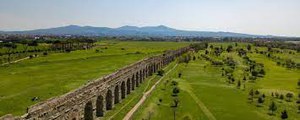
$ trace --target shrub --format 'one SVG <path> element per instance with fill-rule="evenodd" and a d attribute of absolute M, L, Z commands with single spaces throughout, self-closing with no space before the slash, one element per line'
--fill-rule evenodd
<path fill-rule="evenodd" d="M 283 119 L 287 119 L 288 117 L 287 111 L 285 109 L 282 113 L 281 111 L 281 118 Z"/>
<path fill-rule="evenodd" d="M 174 86 L 177 86 L 178 84 L 178 82 L 174 81 L 173 81 L 170 83 Z"/>
<path fill-rule="evenodd" d="M 137 51 L 136 50 L 135 54 L 141 54 L 143 52 Z"/>
<path fill-rule="evenodd" d="M 173 94 L 173 96 L 177 96 L 180 91 L 178 87 L 174 87 L 172 92 Z"/>
<path fill-rule="evenodd" d="M 277 109 L 277 107 L 274 101 L 273 100 L 269 107 L 270 112 L 271 110 L 271 115 L 275 114 L 274 113 Z"/>
<path fill-rule="evenodd" d="M 181 72 L 179 73 L 178 74 L 178 78 L 181 78 L 182 74 Z"/>
<path fill-rule="evenodd" d="M 70 53 L 71 51 L 71 49 L 66 49 L 65 52 Z"/>
<path fill-rule="evenodd" d="M 44 52 L 43 55 L 46 56 L 48 55 L 48 52 Z"/>
<path fill-rule="evenodd" d="M 281 94 L 279 98 L 279 99 L 283 100 L 284 98 L 285 97 Z"/>
<path fill-rule="evenodd" d="M 162 76 L 164 75 L 164 70 L 159 70 L 157 74 L 157 75 Z"/>
<path fill-rule="evenodd" d="M 292 97 L 293 99 L 293 94 L 291 93 L 287 93 L 286 95 L 287 101 L 291 101 Z"/>
<path fill-rule="evenodd" d="M 264 103 L 264 98 L 263 97 L 259 97 L 257 101 L 258 105 L 256 106 L 262 106 L 260 105 Z"/>

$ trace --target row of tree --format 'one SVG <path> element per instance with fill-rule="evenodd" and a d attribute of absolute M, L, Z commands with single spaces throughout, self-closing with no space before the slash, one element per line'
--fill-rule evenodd
<path fill-rule="evenodd" d="M 253 45 L 260 47 L 274 48 L 287 49 L 295 50 L 299 52 L 300 52 L 300 44 L 299 44 L 288 42 L 272 41 L 273 42 L 267 41 L 269 42 L 263 41 L 256 41 L 252 43 L 255 44 Z"/>
<path fill-rule="evenodd" d="M 0 42 L 0 57 L 1 61 L 8 62 L 8 63 L 15 58 L 19 58 L 19 56 L 26 56 L 24 57 L 30 56 L 29 54 L 45 53 L 48 54 L 47 52 L 70 52 L 76 50 L 89 49 L 96 45 L 95 44 L 96 40 L 82 37 L 83 38 L 72 38 L 60 40 L 18 40 L 10 41 Z M 33 48 L 31 49 L 28 48 Z"/>

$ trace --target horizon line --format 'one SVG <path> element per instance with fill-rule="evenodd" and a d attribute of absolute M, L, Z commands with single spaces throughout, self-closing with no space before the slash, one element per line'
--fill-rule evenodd
<path fill-rule="evenodd" d="M 126 25 L 122 25 L 118 27 L 99 26 L 87 25 L 71 24 L 67 24 L 69 25 L 64 25 L 52 27 L 37 28 L 33 29 L 14 30 L 1 30 L 1 28 L 0 27 L 0 32 L 21 32 L 37 30 L 50 29 L 64 27 L 74 26 L 83 27 L 91 27 L 106 28 L 115 29 L 127 26 L 132 27 L 142 28 L 147 27 L 157 27 L 161 26 L 177 30 L 185 31 L 196 32 L 218 32 L 231 33 L 244 34 L 251 35 L 264 36 L 281 37 L 299 38 L 300 36 L 296 36 L 280 35 L 265 34 L 247 33 L 240 32 L 234 31 L 229 31 L 219 30 L 213 31 L 215 30 L 205 30 L 187 29 L 180 29 L 176 28 L 161 24 L 155 25 Z"/>

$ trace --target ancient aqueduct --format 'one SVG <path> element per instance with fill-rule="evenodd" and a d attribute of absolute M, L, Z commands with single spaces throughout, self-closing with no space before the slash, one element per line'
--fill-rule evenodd
<path fill-rule="evenodd" d="M 167 51 L 161 55 L 147 58 L 125 67 L 111 74 L 93 81 L 82 87 L 74 91 L 68 93 L 59 97 L 50 99 L 46 101 L 37 104 L 30 107 L 25 115 L 19 117 L 15 117 L 11 115 L 7 115 L 3 116 L 0 120 L 65 120 L 82 120 L 80 119 L 91 120 L 104 115 L 106 111 L 110 110 L 118 103 L 139 86 L 139 84 L 143 83 L 146 77 L 147 77 L 158 70 L 161 69 L 172 61 L 177 57 L 189 50 L 189 46 L 175 50 L 171 50 Z"/>

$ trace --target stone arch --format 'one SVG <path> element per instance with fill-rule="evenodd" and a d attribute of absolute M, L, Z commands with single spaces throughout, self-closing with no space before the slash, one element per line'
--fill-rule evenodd
<path fill-rule="evenodd" d="M 142 75 L 143 81 L 144 81 L 146 77 L 146 71 L 147 70 L 143 69 L 143 77 Z"/>
<path fill-rule="evenodd" d="M 162 69 L 162 64 L 160 60 L 159 65 L 159 69 Z"/>
<path fill-rule="evenodd" d="M 112 104 L 113 106 L 112 101 L 112 91 L 110 90 L 108 90 L 106 94 L 106 110 L 111 110 L 112 108 Z"/>
<path fill-rule="evenodd" d="M 148 66 L 147 69 L 147 77 L 150 76 L 150 66 Z"/>
<path fill-rule="evenodd" d="M 119 87 L 120 86 L 116 85 L 114 91 L 114 104 L 120 103 L 119 102 Z"/>
<path fill-rule="evenodd" d="M 139 74 L 140 72 L 139 77 L 139 79 L 140 83 L 139 81 L 140 85 L 143 81 L 143 79 L 142 78 L 144 77 L 142 77 L 143 73 L 141 69 L 140 71 Z"/>
<path fill-rule="evenodd" d="M 151 68 L 151 76 L 154 72 L 154 65 L 152 63 Z"/>
<path fill-rule="evenodd" d="M 127 94 L 130 94 L 131 86 L 130 87 L 131 82 L 130 84 L 130 78 L 128 78 L 126 83 L 127 85 Z"/>
<path fill-rule="evenodd" d="M 85 104 L 84 113 L 84 120 L 93 120 L 93 106 L 91 101 L 89 101 L 89 102 Z"/>
<path fill-rule="evenodd" d="M 151 73 L 155 73 L 155 65 L 153 64 L 151 69 L 152 69 Z"/>
<path fill-rule="evenodd" d="M 135 83 L 134 74 L 131 79 L 132 83 L 131 81 L 132 89 L 133 90 L 135 90 Z"/>
<path fill-rule="evenodd" d="M 140 86 L 139 85 L 139 72 L 137 72 L 136 75 L 135 79 L 136 83 L 136 87 Z"/>
<path fill-rule="evenodd" d="M 121 97 L 123 100 L 126 96 L 126 87 L 125 82 L 124 80 L 121 84 Z"/>
<path fill-rule="evenodd" d="M 104 96 L 100 95 L 97 97 L 96 104 L 96 116 L 98 117 L 102 117 L 104 114 L 103 106 L 104 108 L 103 101 L 103 97 Z"/>
<path fill-rule="evenodd" d="M 148 77 L 148 65 L 145 69 L 145 77 Z"/>

